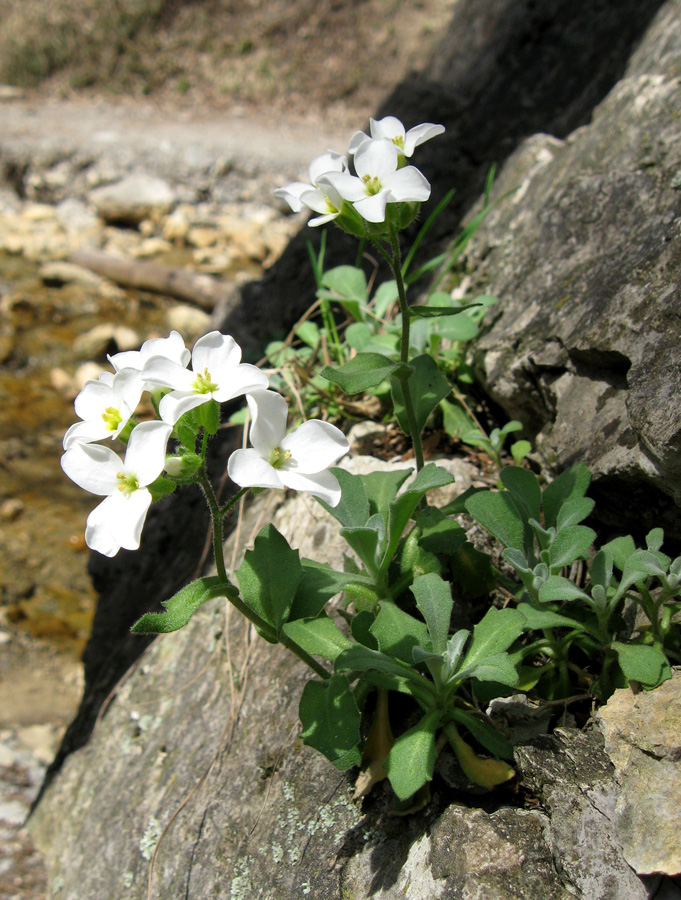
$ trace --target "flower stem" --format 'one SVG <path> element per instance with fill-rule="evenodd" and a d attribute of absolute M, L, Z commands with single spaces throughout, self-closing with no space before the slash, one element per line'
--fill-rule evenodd
<path fill-rule="evenodd" d="M 401 257 L 398 234 L 394 228 L 390 233 L 392 252 L 389 262 L 394 275 L 398 291 L 398 297 L 402 319 L 401 352 L 401 362 L 407 366 L 409 360 L 410 324 L 409 310 L 406 296 L 406 289 L 402 273 Z M 412 395 L 409 380 L 409 375 L 398 376 L 402 386 L 404 405 L 414 450 L 417 472 L 424 467 L 424 457 L 420 431 L 417 426 Z"/>
<path fill-rule="evenodd" d="M 217 573 L 221 581 L 229 583 L 224 559 L 223 546 L 223 520 L 224 516 L 221 512 L 218 501 L 204 465 L 197 474 L 197 479 L 203 491 L 210 509 L 212 524 L 212 538 L 214 557 Z"/>

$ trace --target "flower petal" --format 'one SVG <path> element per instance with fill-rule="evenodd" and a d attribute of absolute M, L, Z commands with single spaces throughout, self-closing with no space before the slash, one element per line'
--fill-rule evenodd
<path fill-rule="evenodd" d="M 97 495 L 108 495 L 117 490 L 119 482 L 117 478 L 117 473 L 123 471 L 123 463 L 119 456 L 108 447 L 96 444 L 73 443 L 61 458 L 61 466 L 68 477 L 85 490 Z"/>
<path fill-rule="evenodd" d="M 121 548 L 120 544 L 114 537 L 110 528 L 110 520 L 109 505 L 114 496 L 109 496 L 93 510 L 88 517 L 85 532 L 85 540 L 88 547 L 110 558 L 115 556 Z"/>
<path fill-rule="evenodd" d="M 356 131 L 352 136 L 350 140 L 349 145 L 348 151 L 351 156 L 356 152 L 363 142 L 371 138 L 365 133 L 361 131 Z"/>
<path fill-rule="evenodd" d="M 394 142 L 396 138 L 404 140 L 405 134 L 405 128 L 401 121 L 395 117 L 391 116 L 387 116 L 379 120 L 370 119 L 370 124 L 371 136 L 375 139 L 386 139 Z"/>
<path fill-rule="evenodd" d="M 256 487 L 278 489 L 283 489 L 284 485 L 277 471 L 254 449 L 239 449 L 232 453 L 228 461 L 228 473 L 230 478 L 241 487 Z"/>
<path fill-rule="evenodd" d="M 320 178 L 319 187 L 329 186 L 337 191 L 342 198 L 351 202 L 358 200 L 367 195 L 365 185 L 361 179 L 346 172 L 347 173 L 328 173 Z"/>
<path fill-rule="evenodd" d="M 184 413 L 201 405 L 212 399 L 211 394 L 199 394 L 192 391 L 181 391 L 177 390 L 165 395 L 161 400 L 159 406 L 159 412 L 163 421 L 174 426 Z"/>
<path fill-rule="evenodd" d="M 282 445 L 285 438 L 288 409 L 285 399 L 276 392 L 267 390 L 259 390 L 249 393 L 246 398 L 252 419 L 249 436 L 250 442 L 261 457 L 268 461 L 271 450 Z"/>
<path fill-rule="evenodd" d="M 390 191 L 391 199 L 398 202 L 407 201 L 423 202 L 429 198 L 431 190 L 430 184 L 420 171 L 415 166 L 408 166 L 395 172 L 385 181 L 385 185 Z"/>
<path fill-rule="evenodd" d="M 424 123 L 410 129 L 406 134 L 404 140 L 404 155 L 408 157 L 412 155 L 416 147 L 428 140 L 444 132 L 445 128 L 441 124 Z"/>
<path fill-rule="evenodd" d="M 300 200 L 301 194 L 311 189 L 311 184 L 300 182 L 293 182 L 284 187 L 275 189 L 274 196 L 287 202 L 293 212 L 298 212 L 304 207 Z"/>
<path fill-rule="evenodd" d="M 317 157 L 312 161 L 309 167 L 309 171 L 310 179 L 313 185 L 317 184 L 320 177 L 329 172 L 344 172 L 347 168 L 347 158 L 333 151 L 329 151 Z"/>
<path fill-rule="evenodd" d="M 172 425 L 157 421 L 149 421 L 137 425 L 132 431 L 128 444 L 125 459 L 125 471 L 134 474 L 137 478 L 140 487 L 144 487 L 154 481 L 160 475 L 164 465 L 168 440 L 172 431 Z"/>
<path fill-rule="evenodd" d="M 378 223 L 385 221 L 385 210 L 387 202 L 389 202 L 391 195 L 389 191 L 385 189 L 374 195 L 370 196 L 366 196 L 354 203 L 356 212 L 369 222 Z"/>
<path fill-rule="evenodd" d="M 213 392 L 212 397 L 219 402 L 224 402 L 254 391 L 263 391 L 267 389 L 269 382 L 268 376 L 256 366 L 244 363 L 234 366 L 225 364 L 222 368 L 216 367 L 215 372 L 209 370 L 218 384 L 218 389 Z"/>
<path fill-rule="evenodd" d="M 331 507 L 337 506 L 341 498 L 341 490 L 337 479 L 331 472 L 325 471 L 312 475 L 306 475 L 288 470 L 280 470 L 281 478 L 286 487 L 301 492 L 309 493 L 323 500 Z"/>
<path fill-rule="evenodd" d="M 285 472 L 294 471 L 300 474 L 316 474 L 337 462 L 349 449 L 348 441 L 342 431 L 330 423 L 320 420 L 308 420 L 295 429 L 281 441 L 281 449 L 291 452 L 291 459 L 282 467 Z"/>
<path fill-rule="evenodd" d="M 222 334 L 217 331 L 213 331 L 200 338 L 194 346 L 192 353 L 192 367 L 195 373 L 203 373 L 207 369 L 213 379 L 219 381 L 218 371 L 236 367 L 241 361 L 241 349 L 232 336 Z"/>
<path fill-rule="evenodd" d="M 361 144 L 355 154 L 354 159 L 355 170 L 360 178 L 368 177 L 377 178 L 382 183 L 393 173 L 398 169 L 398 151 L 394 144 L 388 140 L 382 139 L 367 141 Z"/>
<path fill-rule="evenodd" d="M 113 385 L 100 381 L 88 380 L 74 400 L 74 409 L 79 418 L 86 420 L 93 420 L 101 416 L 106 407 L 113 405 L 114 398 Z"/>
<path fill-rule="evenodd" d="M 178 364 L 164 357 L 156 356 L 151 358 L 146 362 L 142 371 L 142 377 L 145 382 L 182 391 L 190 390 L 196 378 L 195 373 Z"/>
<path fill-rule="evenodd" d="M 115 435 L 108 428 L 104 420 L 100 418 L 99 423 L 95 420 L 85 421 L 77 423 L 69 427 L 63 438 L 63 447 L 66 451 L 74 444 L 78 442 L 89 443 L 103 439 Z"/>

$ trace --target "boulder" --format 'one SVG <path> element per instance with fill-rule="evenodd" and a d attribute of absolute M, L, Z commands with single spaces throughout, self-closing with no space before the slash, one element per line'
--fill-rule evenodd
<path fill-rule="evenodd" d="M 96 188 L 89 193 L 88 199 L 94 206 L 99 216 L 107 223 L 136 226 L 145 219 L 159 220 L 162 216 L 168 214 L 177 201 L 177 195 L 173 188 L 164 180 L 147 174 L 137 173 L 128 176 L 119 181 Z"/>
<path fill-rule="evenodd" d="M 449 786 L 438 773 L 432 782 L 432 802 L 407 818 L 397 816 L 387 781 L 381 783 L 365 801 L 353 801 L 352 772 L 342 773 L 300 741 L 297 706 L 308 671 L 281 648 L 262 641 L 236 612 L 217 601 L 202 607 L 183 631 L 158 638 L 119 684 L 89 743 L 70 756 L 45 791 L 30 821 L 31 835 L 46 858 L 51 900 L 142 900 L 151 895 L 280 900 L 287 898 L 413 900 L 521 897 L 525 900 L 648 900 L 650 890 L 625 861 L 611 817 L 619 790 L 600 735 L 569 729 L 519 745 L 516 758 L 523 784 L 535 792 L 534 808 L 523 808 L 524 793 L 504 788 L 483 798 Z M 236 563 L 263 523 L 272 522 L 304 556 L 341 565 L 344 546 L 337 523 L 310 498 L 301 494 L 282 504 L 280 493 L 257 497 L 242 522 L 240 537 L 229 540 L 226 557 Z M 391 466 L 358 456 L 345 464 L 358 473 Z M 465 489 L 471 478 L 458 463 L 456 492 Z"/>
<path fill-rule="evenodd" d="M 554 135 L 537 135 L 524 142 L 502 169 L 494 191 L 498 198 L 512 191 L 489 215 L 468 258 L 475 290 L 494 294 L 500 299 L 491 326 L 474 350 L 477 367 L 486 391 L 508 416 L 522 421 L 547 469 L 554 473 L 580 460 L 595 472 L 594 496 L 607 526 L 635 530 L 638 536 L 661 524 L 672 538 L 681 539 L 681 408 L 677 400 L 681 389 L 681 298 L 678 287 L 681 265 L 678 247 L 681 234 L 681 157 L 677 60 L 681 47 L 681 3 L 669 1 L 659 15 L 616 86 L 594 111 L 592 121 L 559 141 Z"/>

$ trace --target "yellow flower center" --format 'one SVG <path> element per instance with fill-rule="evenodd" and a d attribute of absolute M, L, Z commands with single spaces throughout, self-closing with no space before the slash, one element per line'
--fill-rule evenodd
<path fill-rule="evenodd" d="M 392 138 L 392 142 L 400 149 L 404 149 L 404 136 L 399 135 Z"/>
<path fill-rule="evenodd" d="M 119 472 L 115 475 L 119 482 L 118 489 L 127 496 L 129 496 L 134 492 L 139 489 L 139 482 L 137 477 L 133 474 L 128 474 L 121 472 Z"/>
<path fill-rule="evenodd" d="M 210 374 L 206 368 L 204 368 L 204 374 L 197 373 L 194 381 L 192 384 L 192 388 L 196 394 L 211 394 L 218 389 L 218 385 L 216 383 L 212 382 Z"/>
<path fill-rule="evenodd" d="M 114 407 L 107 407 L 102 414 L 102 417 L 108 430 L 112 431 L 116 431 L 122 420 L 122 417 L 119 410 Z"/>
<path fill-rule="evenodd" d="M 378 194 L 382 188 L 381 182 L 377 176 L 366 175 L 362 177 L 365 187 L 365 191 L 369 196 Z"/>
<path fill-rule="evenodd" d="M 272 467 L 276 469 L 281 468 L 291 457 L 291 452 L 288 450 L 284 450 L 280 447 L 275 447 L 270 453 L 269 462 Z"/>

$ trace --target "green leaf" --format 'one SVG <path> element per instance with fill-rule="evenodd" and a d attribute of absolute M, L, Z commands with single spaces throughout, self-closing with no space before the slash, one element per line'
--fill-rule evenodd
<path fill-rule="evenodd" d="M 301 735 L 305 744 L 314 748 L 324 755 L 342 771 L 360 763 L 361 757 L 359 746 L 361 716 L 348 682 L 344 676 L 336 674 L 324 682 L 310 681 L 305 685 L 299 705 L 299 714 L 303 727 Z"/>
<path fill-rule="evenodd" d="M 510 447 L 510 453 L 517 466 L 528 456 L 532 449 L 532 444 L 528 441 L 523 439 L 515 442 Z"/>
<path fill-rule="evenodd" d="M 160 475 L 155 481 L 147 486 L 147 488 L 151 494 L 153 503 L 174 492 L 177 486 L 176 483 Z"/>
<path fill-rule="evenodd" d="M 454 438 L 460 438 L 465 432 L 470 431 L 474 424 L 471 418 L 465 410 L 460 406 L 447 400 L 441 400 L 440 405 L 443 415 L 443 427 L 447 434 Z"/>
<path fill-rule="evenodd" d="M 466 629 L 461 629 L 451 636 L 447 642 L 444 657 L 444 661 L 445 665 L 442 672 L 442 678 L 446 683 L 458 672 L 464 648 L 470 635 L 470 631 Z"/>
<path fill-rule="evenodd" d="M 414 411 L 417 431 L 421 434 L 429 416 L 442 400 L 447 397 L 451 390 L 451 386 L 449 382 L 439 369 L 434 359 L 427 353 L 410 360 L 414 370 L 409 379 L 409 383 Z M 401 429 L 406 435 L 410 434 L 405 405 L 402 383 L 395 373 L 391 378 L 391 388 L 393 397 L 395 414 Z"/>
<path fill-rule="evenodd" d="M 465 541 L 451 558 L 452 578 L 461 588 L 464 594 L 472 598 L 480 597 L 490 592 L 496 585 L 497 581 L 491 558 L 489 554 L 478 551 L 471 542 Z"/>
<path fill-rule="evenodd" d="M 646 545 L 648 550 L 653 551 L 659 551 L 664 541 L 664 533 L 663 529 L 658 527 L 658 528 L 653 529 L 646 535 Z"/>
<path fill-rule="evenodd" d="M 217 401 L 211 399 L 207 402 L 202 404 L 194 409 L 194 414 L 199 425 L 204 428 L 209 435 L 215 435 L 218 430 L 220 422 L 220 407 Z"/>
<path fill-rule="evenodd" d="M 438 575 L 432 573 L 416 577 L 411 587 L 418 608 L 425 620 L 433 653 L 444 653 L 447 645 L 453 602 L 451 594 L 451 585 Z M 421 644 L 425 649 L 426 645 Z"/>
<path fill-rule="evenodd" d="M 341 529 L 340 534 L 360 558 L 369 572 L 376 573 L 379 559 L 382 555 L 385 538 L 385 523 L 383 518 L 378 514 L 370 517 L 365 526 L 361 527 L 347 527 Z"/>
<path fill-rule="evenodd" d="M 515 666 L 508 653 L 503 652 L 486 657 L 481 661 L 470 664 L 465 663 L 456 677 L 474 678 L 480 681 L 490 681 L 513 687 L 518 684 L 519 676 Z"/>
<path fill-rule="evenodd" d="M 637 550 L 633 539 L 630 535 L 618 537 L 604 545 L 601 549 L 610 552 L 612 556 L 614 565 L 620 570 L 620 572 L 624 570 L 626 563 L 630 556 Z"/>
<path fill-rule="evenodd" d="M 255 612 L 278 631 L 287 619 L 303 573 L 298 551 L 291 548 L 285 539 L 272 524 L 264 526 L 255 539 L 253 550 L 246 552 L 241 566 L 235 573 L 238 581 L 243 601 Z"/>
<path fill-rule="evenodd" d="M 389 507 L 387 540 L 384 554 L 380 564 L 380 572 L 385 572 L 394 555 L 403 533 L 413 513 L 420 501 L 429 491 L 451 483 L 456 479 L 443 468 L 432 463 L 427 465 L 419 472 L 414 480 L 403 493 L 392 502 Z"/>
<path fill-rule="evenodd" d="M 233 586 L 221 584 L 220 579 L 216 576 L 197 579 L 187 585 L 166 601 L 162 601 L 162 605 L 167 609 L 165 613 L 148 613 L 144 615 L 132 626 L 131 631 L 138 634 L 152 634 L 169 633 L 179 629 L 188 623 L 192 616 L 203 603 L 217 596 L 226 596 L 235 590 Z"/>
<path fill-rule="evenodd" d="M 524 630 L 524 620 L 521 614 L 515 609 L 509 608 L 499 609 L 491 607 L 480 622 L 474 626 L 472 639 L 463 662 L 463 668 L 467 668 L 472 665 L 483 661 L 507 650 L 516 639 Z"/>
<path fill-rule="evenodd" d="M 316 617 L 332 597 L 344 590 L 347 584 L 353 580 L 353 575 L 337 572 L 328 565 L 307 559 L 301 559 L 303 575 L 298 585 L 288 617 L 290 621 Z"/>
<path fill-rule="evenodd" d="M 627 680 L 640 682 L 646 689 L 652 689 L 671 677 L 671 670 L 668 660 L 661 650 L 653 646 L 637 644 L 626 644 L 618 642 L 613 642 L 610 647 L 617 653 L 619 665 Z"/>
<path fill-rule="evenodd" d="M 503 492 L 481 492 L 470 496 L 466 502 L 466 508 L 471 515 L 505 546 L 524 551 L 524 525 L 523 520 L 512 498 L 507 491 Z"/>
<path fill-rule="evenodd" d="M 547 486 L 543 492 L 542 499 L 544 514 L 544 523 L 546 528 L 556 527 L 558 514 L 564 503 L 577 497 L 583 497 L 588 489 L 591 478 L 591 472 L 584 464 L 580 463 L 566 470 Z"/>
<path fill-rule="evenodd" d="M 371 514 L 379 514 L 387 520 L 388 513 L 390 504 L 395 498 L 400 488 L 414 470 L 410 468 L 401 468 L 390 471 L 379 471 L 360 476 L 366 493 Z"/>
<path fill-rule="evenodd" d="M 511 466 L 503 469 L 500 473 L 500 479 L 503 485 L 521 505 L 526 515 L 526 519 L 533 518 L 539 522 L 541 514 L 541 491 L 537 477 L 530 471 L 515 466 Z"/>
<path fill-rule="evenodd" d="M 354 527 L 366 525 L 371 513 L 364 483 L 361 477 L 353 474 L 344 469 L 337 467 L 329 469 L 338 480 L 341 490 L 341 499 L 337 507 L 332 507 L 320 500 L 321 505 L 344 527 Z"/>
<path fill-rule="evenodd" d="M 353 299 L 363 304 L 367 304 L 368 298 L 366 278 L 362 269 L 349 265 L 342 265 L 326 271 L 321 279 L 322 290 L 318 291 L 318 296 L 330 299 Z"/>
<path fill-rule="evenodd" d="M 513 745 L 492 725 L 487 723 L 479 717 L 457 707 L 452 707 L 452 716 L 455 720 L 464 725 L 477 741 L 497 758 L 513 760 Z"/>
<path fill-rule="evenodd" d="M 325 366 L 319 374 L 332 382 L 339 385 L 346 394 L 356 394 L 375 386 L 401 369 L 402 364 L 390 359 L 382 354 L 361 352 L 348 362 L 339 367 Z"/>
<path fill-rule="evenodd" d="M 349 346 L 358 351 L 364 351 L 372 339 L 372 332 L 364 323 L 354 322 L 345 329 L 344 336 L 345 341 Z"/>
<path fill-rule="evenodd" d="M 363 611 L 354 615 L 351 621 L 351 629 L 354 640 L 365 646 L 373 650 L 378 650 L 378 644 L 375 637 L 370 633 L 370 628 L 375 618 L 374 613 L 367 611 Z"/>
<path fill-rule="evenodd" d="M 371 634 L 376 638 L 380 651 L 409 664 L 413 663 L 413 650 L 416 645 L 428 650 L 431 649 L 428 631 L 425 624 L 402 610 L 390 601 L 381 601 L 379 612 L 370 628 Z"/>
<path fill-rule="evenodd" d="M 306 320 L 299 325 L 295 330 L 295 335 L 304 343 L 314 350 L 320 342 L 321 338 L 320 330 L 316 323 Z"/>
<path fill-rule="evenodd" d="M 466 532 L 455 520 L 448 518 L 436 507 L 428 507 L 416 511 L 415 518 L 420 531 L 419 543 L 422 548 L 430 553 L 451 555 L 457 551 L 466 540 Z"/>
<path fill-rule="evenodd" d="M 564 503 L 558 513 L 556 525 L 558 531 L 570 526 L 576 525 L 580 523 L 590 515 L 595 505 L 595 500 L 585 497 L 578 497 Z"/>
<path fill-rule="evenodd" d="M 579 558 L 587 558 L 588 553 L 596 537 L 596 533 L 590 528 L 580 525 L 566 527 L 559 531 L 549 547 L 549 563 L 552 570 L 557 569 L 570 564 Z"/>
<path fill-rule="evenodd" d="M 424 686 L 432 693 L 432 685 L 410 666 L 383 653 L 358 644 L 342 652 L 335 661 L 335 668 L 336 672 L 347 671 L 368 671 L 373 670 L 413 681 L 423 687 Z"/>
<path fill-rule="evenodd" d="M 388 310 L 395 302 L 398 298 L 398 289 L 395 280 L 390 280 L 381 284 L 376 291 L 374 296 L 373 307 L 374 314 L 380 318 L 384 318 Z"/>
<path fill-rule="evenodd" d="M 317 618 L 293 621 L 285 624 L 282 629 L 285 634 L 293 640 L 308 653 L 329 660 L 333 662 L 342 651 L 352 647 L 353 643 L 339 630 L 335 622 L 325 614 Z"/>
<path fill-rule="evenodd" d="M 411 796 L 432 779 L 436 756 L 435 734 L 440 722 L 442 713 L 438 710 L 434 710 L 423 717 L 419 723 L 397 739 L 383 767 L 387 771 L 392 788 L 399 799 L 404 800 Z"/>
<path fill-rule="evenodd" d="M 570 601 L 578 599 L 590 601 L 590 597 L 582 590 L 570 580 L 561 576 L 552 575 L 543 583 L 539 590 L 539 600 L 543 603 Z"/>
<path fill-rule="evenodd" d="M 528 603 L 520 603 L 516 609 L 522 616 L 525 622 L 525 628 L 528 630 L 535 630 L 539 631 L 548 628 L 562 627 L 575 628 L 583 628 L 582 624 L 573 619 L 547 609 L 538 609 L 532 606 Z"/>
<path fill-rule="evenodd" d="M 452 316 L 459 315 L 466 312 L 469 307 L 463 306 L 442 306 L 420 305 L 414 305 L 409 307 L 409 315 L 413 318 L 434 318 L 444 316 Z M 477 327 L 475 330 L 477 334 Z"/>

